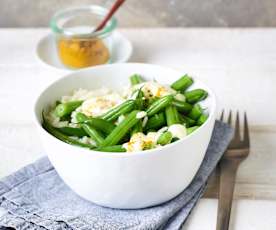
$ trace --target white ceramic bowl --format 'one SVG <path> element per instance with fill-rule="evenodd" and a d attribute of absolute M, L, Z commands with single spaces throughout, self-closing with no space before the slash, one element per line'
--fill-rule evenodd
<path fill-rule="evenodd" d="M 60 176 L 69 187 L 82 197 L 99 205 L 115 208 L 129 209 L 140 208 L 156 205 L 169 200 L 181 193 L 188 186 L 195 175 L 203 159 L 211 136 L 215 120 L 216 101 L 213 92 L 206 86 L 197 79 L 191 88 L 202 88 L 208 91 L 209 96 L 204 102 L 204 106 L 209 108 L 209 118 L 200 128 L 190 135 L 178 141 L 158 149 L 144 151 L 132 153 L 110 153 L 93 151 L 78 147 L 69 145 L 55 138 L 42 128 L 41 123 L 41 116 L 42 110 L 57 100 L 60 96 L 68 94 L 74 89 L 81 88 L 96 89 L 103 86 L 113 88 L 120 88 L 129 83 L 129 76 L 135 73 L 141 74 L 147 79 L 155 79 L 161 83 L 170 84 L 184 74 L 168 68 L 154 65 L 125 63 L 99 66 L 78 71 L 70 74 L 56 81 L 46 88 L 37 99 L 35 106 L 35 120 L 38 131 L 48 156 L 51 162 Z"/>

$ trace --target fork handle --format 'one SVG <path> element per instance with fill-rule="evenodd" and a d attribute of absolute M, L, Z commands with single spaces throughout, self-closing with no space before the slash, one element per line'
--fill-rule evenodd
<path fill-rule="evenodd" d="M 218 206 L 217 221 L 217 225 L 216 230 L 228 230 L 229 228 L 229 224 L 231 211 L 235 181 L 237 171 L 239 164 L 240 163 L 238 159 L 222 159 L 220 163 L 220 178 L 219 195 Z"/>

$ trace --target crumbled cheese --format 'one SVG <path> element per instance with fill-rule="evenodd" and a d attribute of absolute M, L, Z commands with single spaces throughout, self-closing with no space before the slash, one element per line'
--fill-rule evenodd
<path fill-rule="evenodd" d="M 117 120 L 116 122 L 116 126 L 117 125 L 122 122 L 125 118 L 127 116 L 123 115 L 120 115 Z"/>
<path fill-rule="evenodd" d="M 159 135 L 157 132 L 150 132 L 146 135 L 140 132 L 138 133 L 133 134 L 129 142 L 123 144 L 123 146 L 126 150 L 128 152 L 143 151 L 141 150 L 150 149 L 156 147 L 156 145 Z"/>
<path fill-rule="evenodd" d="M 94 90 L 90 90 L 84 89 L 81 88 L 73 91 L 72 95 L 62 96 L 61 101 L 63 103 L 70 101 L 82 100 L 86 100 L 94 97 L 103 96 L 111 93 L 113 92 L 109 89 L 104 87 L 99 89 Z"/>
<path fill-rule="evenodd" d="M 111 94 L 110 94 L 102 96 L 94 97 L 84 101 L 81 106 L 81 112 L 88 116 L 92 116 L 95 117 L 100 116 L 106 112 L 113 107 L 118 105 L 122 103 L 125 100 L 117 93 L 113 93 Z"/>
<path fill-rule="evenodd" d="M 136 85 L 131 88 L 131 92 L 141 89 L 144 94 L 145 98 L 161 97 L 167 95 L 176 93 L 177 92 L 170 87 L 165 85 L 162 85 L 156 82 L 152 81 L 147 81 L 149 82 L 144 82 Z M 132 97 L 132 95 L 128 96 L 131 97 Z M 134 95 L 136 94 L 135 92 Z"/>
<path fill-rule="evenodd" d="M 126 150 L 127 152 L 142 151 L 144 147 L 144 143 L 145 135 L 142 133 L 137 133 L 133 134 L 129 142 L 128 142 L 124 144 L 123 145 L 123 146 Z"/>
<path fill-rule="evenodd" d="M 148 116 L 145 116 L 142 122 L 142 127 L 145 127 L 148 121 Z"/>
<path fill-rule="evenodd" d="M 80 128 L 80 125 L 75 123 L 70 123 L 69 122 L 68 127 L 76 128 Z"/>
<path fill-rule="evenodd" d="M 94 146 L 97 146 L 95 141 L 90 138 L 86 136 L 85 136 L 81 138 L 80 137 L 79 141 L 85 144 L 90 144 Z"/>
<path fill-rule="evenodd" d="M 176 91 L 171 88 L 167 86 L 162 85 L 156 82 L 155 82 L 150 81 L 143 84 L 142 90 L 146 98 L 159 97 L 166 96 L 164 95 L 174 94 Z"/>
<path fill-rule="evenodd" d="M 80 112 L 76 110 L 72 112 L 71 115 L 71 123 L 75 124 L 78 123 L 76 117 L 77 112 Z"/>
<path fill-rule="evenodd" d="M 179 138 L 180 139 L 186 136 L 187 134 L 185 126 L 184 126 L 180 124 L 173 124 L 175 125 L 171 125 L 168 129 L 168 131 L 170 131 L 172 133 L 173 137 Z"/>
<path fill-rule="evenodd" d="M 161 134 L 167 131 L 168 129 L 167 125 L 166 127 L 163 127 L 157 131 L 157 132 Z"/>
<path fill-rule="evenodd" d="M 68 126 L 69 122 L 67 121 L 60 121 L 60 118 L 55 115 L 55 111 L 53 110 L 46 115 L 46 119 L 50 122 L 51 125 L 57 128 L 59 128 L 63 127 Z"/>
<path fill-rule="evenodd" d="M 130 99 L 136 99 L 139 93 L 139 90 L 136 90 L 134 93 L 133 92 L 129 98 Z"/>
<path fill-rule="evenodd" d="M 128 99 L 132 99 L 133 93 L 135 92 L 134 87 L 130 86 L 126 86 L 121 88 L 123 89 L 120 91 L 122 95 L 123 98 Z"/>
<path fill-rule="evenodd" d="M 154 142 L 152 143 L 156 144 L 158 139 L 160 135 L 158 132 L 151 132 L 147 133 L 147 138 L 148 140 Z"/>
<path fill-rule="evenodd" d="M 147 113 L 145 111 L 141 111 L 137 113 L 136 116 L 137 119 L 141 119 L 147 116 Z"/>
<path fill-rule="evenodd" d="M 175 99 L 181 101 L 185 102 L 186 100 L 185 96 L 183 94 L 179 93 L 177 93 L 174 97 Z"/>

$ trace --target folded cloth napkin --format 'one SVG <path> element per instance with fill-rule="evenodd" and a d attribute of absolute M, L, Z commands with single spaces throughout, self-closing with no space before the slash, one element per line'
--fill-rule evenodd
<path fill-rule="evenodd" d="M 214 169 L 233 136 L 233 130 L 227 125 L 220 122 L 216 122 L 209 146 L 202 164 L 191 184 L 179 195 L 173 199 L 160 205 L 143 209 L 129 210 L 124 210 L 101 207 L 81 198 L 66 186 L 60 178 L 52 166 L 47 157 L 45 157 L 32 164 L 5 178 L 0 181 L 0 207 L 5 209 L 6 213 L 0 217 L 0 226 L 7 227 L 12 227 L 16 229 L 33 229 L 37 230 L 41 229 L 58 230 L 64 229 L 75 230 L 84 230 L 97 229 L 104 230 L 133 229 L 137 230 L 152 229 L 160 229 L 173 230 L 180 229 L 194 206 L 201 196 L 204 190 L 208 177 Z"/>

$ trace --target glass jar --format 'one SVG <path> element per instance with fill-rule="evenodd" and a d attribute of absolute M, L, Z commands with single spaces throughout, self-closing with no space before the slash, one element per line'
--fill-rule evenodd
<path fill-rule="evenodd" d="M 70 8 L 57 12 L 51 19 L 50 25 L 55 37 L 57 53 L 61 61 L 66 67 L 74 69 L 82 68 L 97 65 L 108 63 L 110 62 L 112 49 L 112 39 L 111 35 L 117 24 L 117 20 L 113 17 L 109 20 L 104 28 L 97 32 L 93 33 L 95 28 L 102 20 L 108 12 L 106 8 L 94 5 L 86 6 Z"/>

